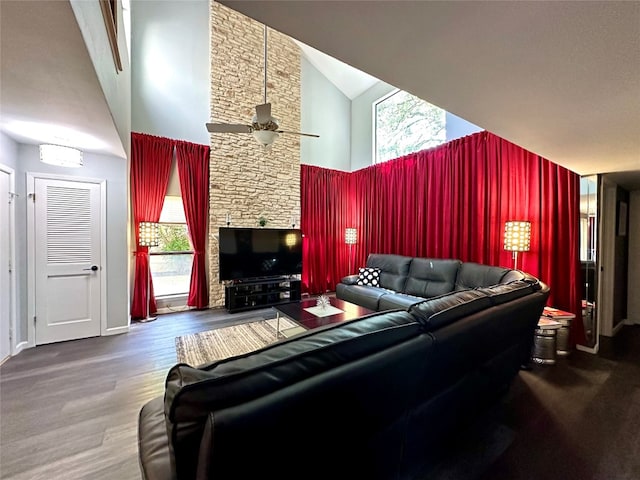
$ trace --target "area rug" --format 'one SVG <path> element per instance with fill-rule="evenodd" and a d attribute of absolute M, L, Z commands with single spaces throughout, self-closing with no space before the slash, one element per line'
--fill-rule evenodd
<path fill-rule="evenodd" d="M 296 334 L 305 330 L 296 324 L 284 318 L 280 318 L 280 336 L 276 336 L 277 319 L 268 320 L 260 319 L 237 325 L 176 337 L 175 341 L 177 361 L 194 366 L 198 366 L 222 359 L 254 351 L 282 339 Z"/>

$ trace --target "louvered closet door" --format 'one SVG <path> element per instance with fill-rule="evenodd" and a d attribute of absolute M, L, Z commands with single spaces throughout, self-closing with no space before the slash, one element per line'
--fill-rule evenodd
<path fill-rule="evenodd" d="M 100 259 L 101 227 L 100 184 L 92 183 L 35 178 L 35 255 L 36 263 L 35 284 L 36 345 L 100 335 L 100 286 L 101 278 Z"/>

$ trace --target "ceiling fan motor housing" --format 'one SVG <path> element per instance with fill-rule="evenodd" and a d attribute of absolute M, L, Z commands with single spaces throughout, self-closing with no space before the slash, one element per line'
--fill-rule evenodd
<path fill-rule="evenodd" d="M 254 131 L 260 130 L 277 131 L 279 127 L 277 122 L 276 119 L 272 119 L 265 123 L 259 123 L 256 118 L 255 116 L 252 123 L 252 127 Z"/>

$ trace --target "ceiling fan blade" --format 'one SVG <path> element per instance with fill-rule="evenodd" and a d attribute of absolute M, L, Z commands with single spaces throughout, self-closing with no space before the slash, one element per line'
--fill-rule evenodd
<path fill-rule="evenodd" d="M 298 135 L 312 137 L 319 138 L 319 135 L 313 134 L 304 133 L 298 132 L 294 132 L 281 130 L 277 130 L 277 133 L 293 134 Z"/>
<path fill-rule="evenodd" d="M 252 127 L 248 125 L 240 124 L 214 123 L 207 123 L 206 126 L 208 131 L 212 133 L 252 133 Z"/>
<path fill-rule="evenodd" d="M 271 119 L 271 103 L 264 103 L 266 104 L 256 105 L 256 113 L 257 123 L 262 124 L 268 123 Z"/>

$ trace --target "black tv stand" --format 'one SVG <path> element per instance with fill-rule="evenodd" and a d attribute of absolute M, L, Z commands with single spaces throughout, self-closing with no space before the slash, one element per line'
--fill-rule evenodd
<path fill-rule="evenodd" d="M 230 313 L 265 308 L 276 305 L 301 300 L 301 280 L 295 277 L 266 277 L 264 278 L 258 278 L 238 280 L 225 286 L 225 307 Z"/>

